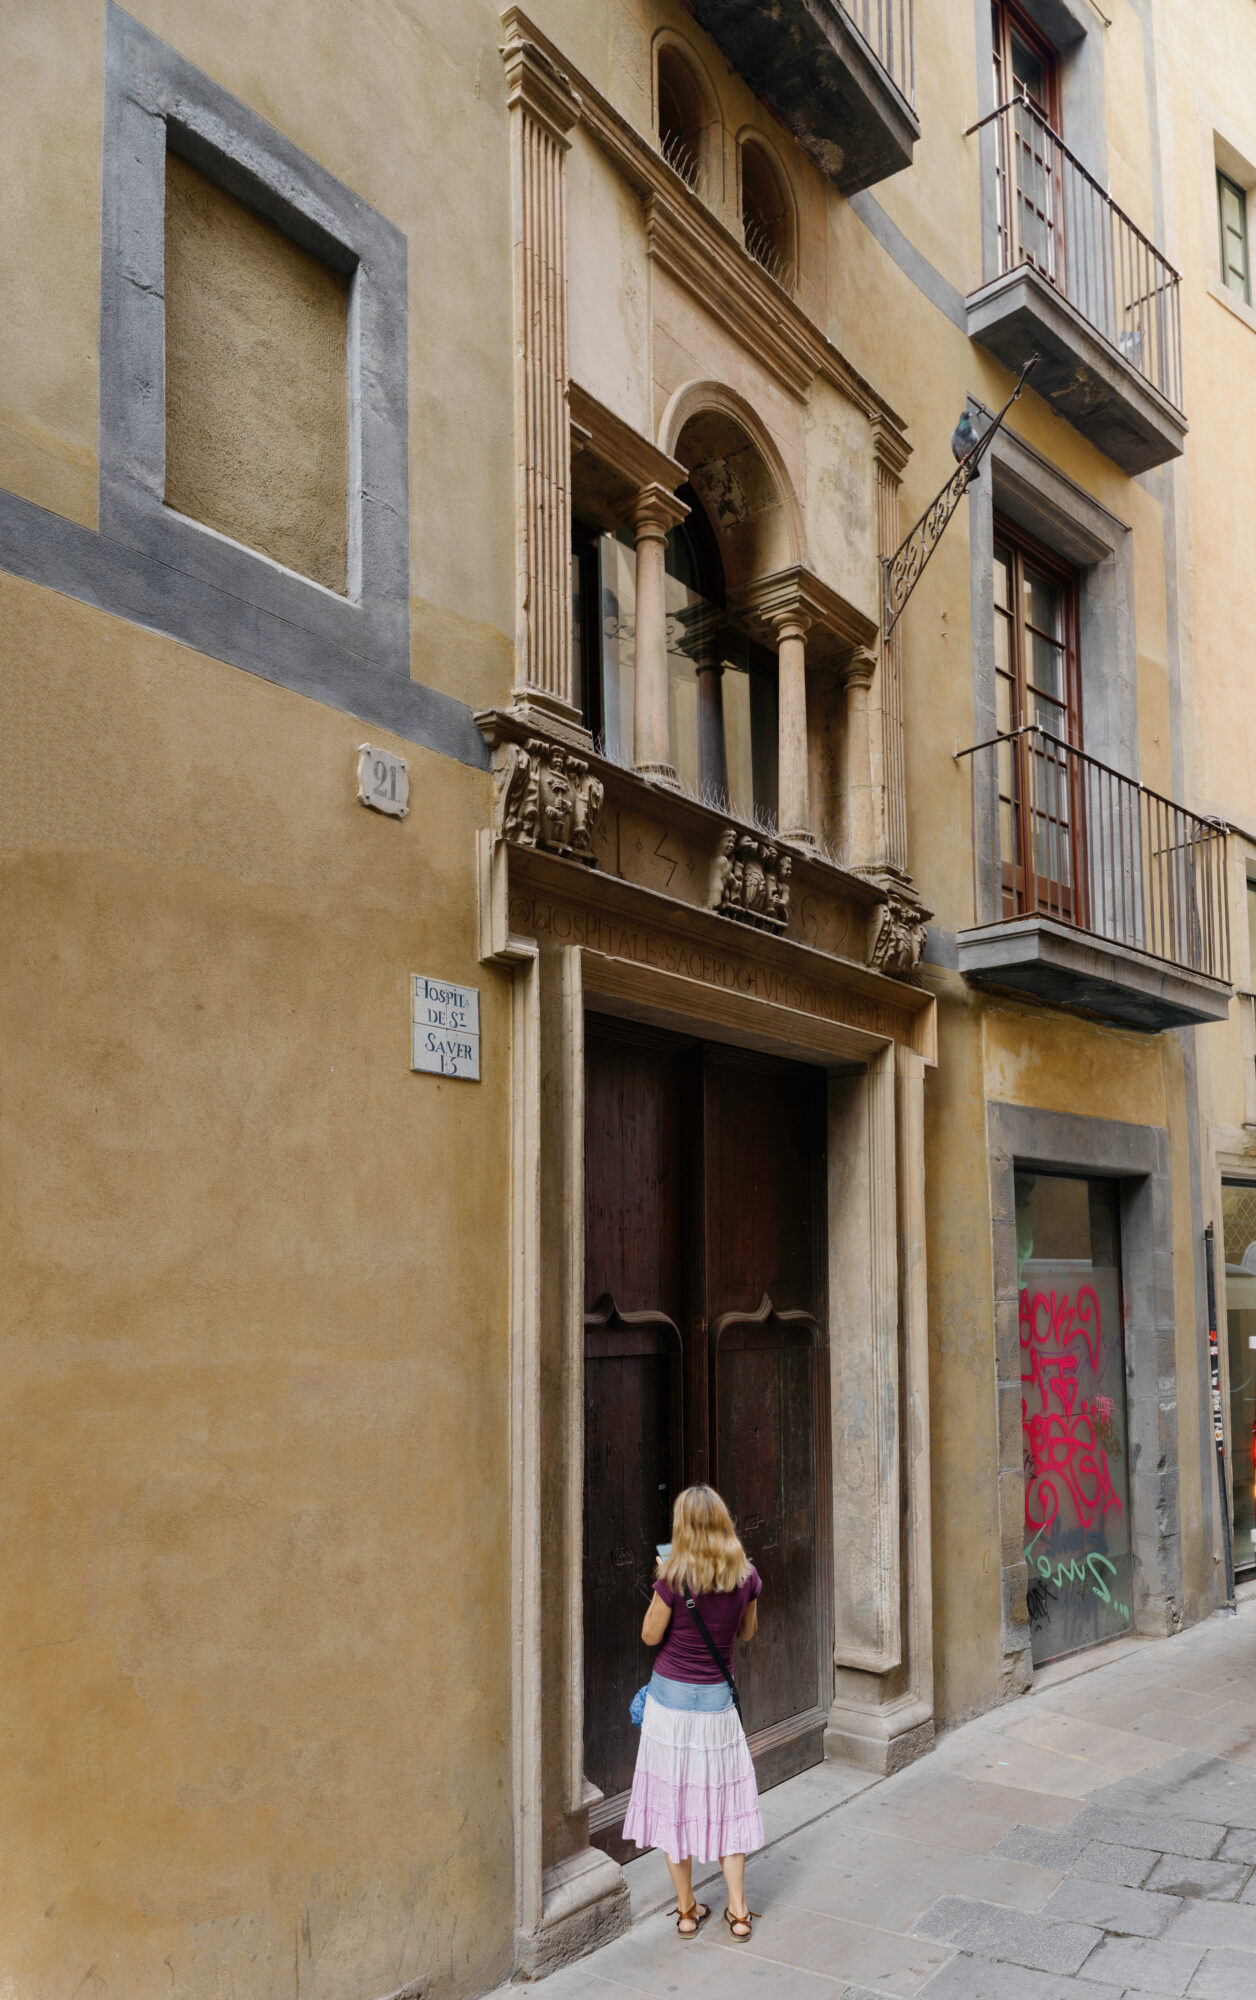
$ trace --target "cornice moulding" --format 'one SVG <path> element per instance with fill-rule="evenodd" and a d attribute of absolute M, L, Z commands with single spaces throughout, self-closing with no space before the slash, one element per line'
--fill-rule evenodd
<path fill-rule="evenodd" d="M 734 594 L 732 606 L 754 620 L 770 621 L 795 614 L 834 637 L 842 648 L 855 651 L 875 645 L 878 629 L 873 621 L 801 565 L 794 565 L 757 580 Z"/>
<path fill-rule="evenodd" d="M 686 469 L 572 379 L 568 397 L 573 424 L 579 428 L 581 447 L 622 480 L 626 498 L 649 486 L 661 486 L 673 492 L 689 478 Z"/>

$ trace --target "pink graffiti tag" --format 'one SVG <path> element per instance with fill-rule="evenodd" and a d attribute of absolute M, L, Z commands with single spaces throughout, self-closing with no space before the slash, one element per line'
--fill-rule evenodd
<path fill-rule="evenodd" d="M 1065 1494 L 1072 1499 L 1078 1522 L 1088 1530 L 1098 1518 L 1122 1504 L 1112 1485 L 1107 1455 L 1096 1434 L 1095 1418 L 1103 1431 L 1109 1428 L 1112 1405 L 1110 1398 L 1095 1396 L 1093 1407 L 1078 1396 L 1076 1343 L 1082 1343 L 1092 1374 L 1098 1374 L 1102 1354 L 1101 1307 L 1092 1286 L 1082 1286 L 1073 1300 L 1066 1294 L 1020 1292 L 1020 1346 L 1029 1371 L 1022 1370 L 1022 1423 L 1033 1471 L 1026 1479 L 1026 1526 L 1036 1534 L 1056 1520 Z M 1031 1414 L 1028 1397 L 1036 1391 L 1039 1406 Z"/>

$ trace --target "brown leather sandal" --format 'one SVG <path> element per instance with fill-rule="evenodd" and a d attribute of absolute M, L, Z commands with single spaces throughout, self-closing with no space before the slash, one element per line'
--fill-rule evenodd
<path fill-rule="evenodd" d="M 695 1900 L 688 1910 L 682 1911 L 677 1906 L 677 1932 L 680 1937 L 687 1940 L 696 1937 L 711 1914 L 711 1907 L 699 1903 Z M 689 1930 L 682 1930 L 681 1925 L 693 1920 L 693 1928 Z"/>
<path fill-rule="evenodd" d="M 740 1943 L 748 1942 L 751 1937 L 753 1920 L 761 1914 L 748 1909 L 744 1917 L 734 1917 L 730 1908 L 726 1907 L 724 1917 L 729 1926 L 733 1941 Z"/>

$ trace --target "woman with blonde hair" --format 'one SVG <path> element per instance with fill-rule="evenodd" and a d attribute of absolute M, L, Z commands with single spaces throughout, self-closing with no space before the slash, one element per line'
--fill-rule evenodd
<path fill-rule="evenodd" d="M 623 1836 L 641 1846 L 663 1848 L 677 1896 L 677 1931 L 683 1937 L 695 1937 L 712 1911 L 695 1901 L 692 1887 L 692 1862 L 718 1859 L 729 1891 L 725 1919 L 736 1942 L 750 1939 L 754 1914 L 746 1905 L 744 1879 L 746 1854 L 765 1844 L 755 1774 L 744 1731 L 732 1667 L 734 1639 L 750 1640 L 756 1631 L 761 1580 L 739 1540 L 726 1504 L 711 1487 L 696 1484 L 683 1490 L 674 1501 L 672 1548 L 660 1556 L 658 1577 L 642 1629 L 644 1643 L 659 1647 L 641 1718 L 641 1738 Z"/>

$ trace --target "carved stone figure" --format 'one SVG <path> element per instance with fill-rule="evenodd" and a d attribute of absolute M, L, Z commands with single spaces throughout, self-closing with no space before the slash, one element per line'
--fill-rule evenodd
<path fill-rule="evenodd" d="M 897 977 L 911 977 L 919 963 L 925 942 L 926 919 L 919 906 L 897 896 L 892 897 L 875 911 L 870 926 L 869 964 L 874 968 Z"/>
<path fill-rule="evenodd" d="M 593 834 L 604 800 L 604 786 L 598 778 L 589 775 L 576 786 L 572 847 L 573 854 L 584 860 L 590 865 L 596 865 L 592 844 Z M 576 760 L 568 758 L 569 768 Z"/>
<path fill-rule="evenodd" d="M 743 909 L 753 914 L 765 912 L 767 903 L 767 882 L 762 862 L 760 845 L 750 834 L 743 834 L 738 843 L 741 880 L 741 901 Z"/>
<path fill-rule="evenodd" d="M 565 851 L 571 846 L 575 815 L 575 790 L 568 772 L 566 754 L 560 750 L 550 750 L 539 759 L 537 769 L 540 816 L 539 842 L 543 846 L 556 851 Z"/>
<path fill-rule="evenodd" d="M 600 780 L 591 775 L 584 759 L 534 737 L 523 747 L 511 742 L 497 773 L 499 824 L 503 836 L 515 844 L 570 855 L 594 867 L 593 836 L 605 792 Z"/>
<path fill-rule="evenodd" d="M 739 834 L 735 828 L 724 829 L 712 860 L 706 906 L 722 915 L 761 929 L 776 930 L 784 928 L 790 895 L 791 856 L 768 840 L 762 840 L 747 832 Z"/>
<path fill-rule="evenodd" d="M 790 879 L 792 875 L 792 857 L 788 851 L 782 851 L 777 861 L 774 876 L 769 888 L 769 914 L 777 918 L 782 924 L 786 923 L 791 892 Z"/>
<path fill-rule="evenodd" d="M 735 857 L 737 837 L 734 829 L 728 828 L 722 833 L 711 865 L 708 888 L 707 905 L 709 909 L 719 911 L 736 899 L 732 881 L 738 872 Z"/>

